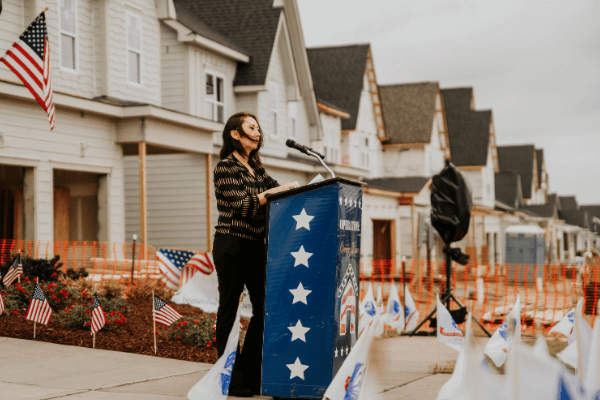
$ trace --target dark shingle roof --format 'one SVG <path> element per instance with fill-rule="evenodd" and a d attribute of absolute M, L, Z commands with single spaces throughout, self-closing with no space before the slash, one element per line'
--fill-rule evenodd
<path fill-rule="evenodd" d="M 430 179 L 427 177 L 386 177 L 384 178 L 380 178 L 364 179 L 363 181 L 367 183 L 368 187 L 378 189 L 403 193 L 419 193 Z"/>
<path fill-rule="evenodd" d="M 252 57 L 249 64 L 238 63 L 234 84 L 235 86 L 256 85 L 264 85 L 273 47 L 279 19 L 283 8 L 273 8 L 273 0 L 222 0 L 218 1 L 202 0 L 174 0 L 178 20 L 191 29 L 211 39 L 240 51 Z"/>
<path fill-rule="evenodd" d="M 578 204 L 575 196 L 559 196 L 560 201 L 561 205 L 561 209 L 564 211 L 569 210 L 579 210 L 579 206 Z"/>
<path fill-rule="evenodd" d="M 500 171 L 513 171 L 518 173 L 521 178 L 523 198 L 526 199 L 530 199 L 532 195 L 533 168 L 538 168 L 534 164 L 534 159 L 535 145 L 515 145 L 511 146 L 497 146 L 499 166 Z"/>
<path fill-rule="evenodd" d="M 522 193 L 520 177 L 518 173 L 511 171 L 502 171 L 495 174 L 495 195 L 496 199 L 509 206 L 515 208 L 519 208 L 522 204 Z"/>
<path fill-rule="evenodd" d="M 560 211 L 562 207 L 561 206 L 560 200 L 558 195 L 555 193 L 553 193 L 548 195 L 548 203 L 554 205 L 558 211 Z"/>
<path fill-rule="evenodd" d="M 571 209 L 563 210 L 559 213 L 560 218 L 564 220 L 568 224 L 578 226 L 585 228 L 589 228 L 589 224 L 587 214 L 587 212 L 583 210 Z"/>
<path fill-rule="evenodd" d="M 441 91 L 443 98 L 447 124 L 451 157 L 451 161 L 457 166 L 485 166 L 487 162 L 490 132 L 491 114 L 491 110 L 481 111 L 475 111 L 471 110 L 472 88 L 456 88 L 454 89 L 442 89 Z"/>
<path fill-rule="evenodd" d="M 420 83 L 391 85 L 379 85 L 379 92 L 386 133 L 390 144 L 423 143 L 430 143 L 431 135 L 435 114 L 436 98 L 440 85 L 436 82 L 424 82 Z"/>
<path fill-rule="evenodd" d="M 351 118 L 342 120 L 342 130 L 356 130 L 356 125 L 364 77 L 369 49 L 369 44 L 358 44 L 345 46 L 311 48 L 307 49 L 307 53 L 316 97 L 349 112 Z"/>
<path fill-rule="evenodd" d="M 523 206 L 523 210 L 528 211 L 530 211 L 541 217 L 548 218 L 554 218 L 555 216 L 555 207 L 553 204 L 547 203 L 549 204 L 537 205 L 527 205 Z"/>
<path fill-rule="evenodd" d="M 600 235 L 600 205 L 581 205 L 579 209 L 586 211 L 588 215 L 589 219 L 589 223 L 590 229 Z"/>
<path fill-rule="evenodd" d="M 536 149 L 537 172 L 538 184 L 538 188 L 541 188 L 542 180 L 542 170 L 544 155 L 543 149 Z"/>

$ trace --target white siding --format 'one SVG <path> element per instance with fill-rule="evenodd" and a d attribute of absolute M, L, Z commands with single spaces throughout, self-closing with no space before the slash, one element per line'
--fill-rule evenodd
<path fill-rule="evenodd" d="M 424 148 L 420 148 L 399 149 L 384 149 L 381 153 L 382 163 L 384 166 L 382 175 L 392 177 L 426 176 L 425 159 L 425 153 Z"/>
<path fill-rule="evenodd" d="M 184 155 L 153 155 L 147 156 L 147 214 L 148 244 L 155 246 L 181 248 L 200 251 L 206 251 L 206 191 L 205 154 L 186 154 Z M 125 167 L 125 221 L 126 237 L 130 238 L 135 232 L 139 237 L 139 179 L 138 156 L 127 156 L 124 163 Z"/>
<path fill-rule="evenodd" d="M 166 108 L 182 112 L 184 112 L 186 106 L 185 95 L 186 91 L 185 70 L 185 55 L 187 46 L 177 41 L 177 35 L 175 31 L 161 24 L 160 30 L 161 38 L 161 105 Z"/>
<path fill-rule="evenodd" d="M 53 240 L 53 208 L 52 169 L 58 165 L 68 165 L 70 169 L 79 169 L 91 172 L 109 171 L 109 189 L 108 240 L 119 242 L 123 240 L 123 187 L 122 154 L 121 147 L 115 144 L 116 134 L 113 120 L 60 108 L 56 108 L 56 123 L 54 131 L 50 132 L 46 115 L 36 102 L 30 101 L 22 101 L 0 95 L 0 130 L 5 134 L 5 145 L 0 150 L 0 158 L 9 156 L 39 159 L 35 175 L 35 200 L 36 240 Z M 80 142 L 84 142 L 85 149 L 84 156 L 80 156 Z"/>
<path fill-rule="evenodd" d="M 24 29 L 23 23 L 24 17 L 23 0 L 3 0 L 2 3 L 3 8 L 0 17 L 0 51 L 2 55 L 6 52 L 18 38 Z M 1 64 L 0 71 L 0 78 L 3 79 L 18 80 L 17 76 L 12 73 L 4 64 Z"/>

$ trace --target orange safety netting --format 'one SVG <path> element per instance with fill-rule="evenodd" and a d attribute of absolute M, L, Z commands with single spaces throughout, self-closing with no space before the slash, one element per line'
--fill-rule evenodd
<path fill-rule="evenodd" d="M 600 295 L 600 268 L 599 264 L 587 265 L 579 269 L 573 264 L 557 264 L 535 265 L 471 263 L 464 266 L 453 262 L 451 274 L 451 282 L 453 295 L 477 317 L 490 332 L 494 331 L 511 309 L 518 294 L 521 299 L 522 331 L 533 333 L 536 323 L 540 323 L 544 333 L 561 320 L 580 298 L 584 298 L 584 317 L 593 327 L 594 317 L 598 311 L 598 299 Z M 0 263 L 4 264 L 16 253 L 35 258 L 51 258 L 59 254 L 63 272 L 85 268 L 93 281 L 116 280 L 125 283 L 151 280 L 161 279 L 155 246 L 127 243 L 56 241 L 0 240 Z M 444 262 L 413 260 L 398 265 L 391 260 L 376 260 L 367 265 L 360 263 L 360 282 L 372 281 L 375 296 L 381 286 L 383 290 L 383 301 L 387 302 L 391 283 L 397 282 L 396 288 L 403 303 L 403 287 L 410 291 L 422 319 L 434 310 L 436 295 L 442 296 L 446 282 L 446 270 Z M 365 294 L 366 285 L 362 285 L 360 292 L 361 301 Z M 429 324 L 425 323 L 420 329 L 429 331 Z M 452 301 L 451 309 L 459 307 Z"/>

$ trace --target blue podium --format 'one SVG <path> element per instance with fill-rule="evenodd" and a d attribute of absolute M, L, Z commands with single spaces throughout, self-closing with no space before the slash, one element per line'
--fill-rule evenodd
<path fill-rule="evenodd" d="M 362 213 L 362 188 L 360 182 L 342 178 L 334 178 L 268 197 L 266 296 L 262 367 L 261 394 L 270 396 L 294 398 L 321 398 L 356 341 L 358 326 L 361 221 Z"/>

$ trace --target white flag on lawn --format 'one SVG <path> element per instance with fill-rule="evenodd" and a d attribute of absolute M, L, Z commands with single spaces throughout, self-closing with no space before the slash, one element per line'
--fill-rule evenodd
<path fill-rule="evenodd" d="M 573 334 L 574 328 L 574 323 L 575 307 L 569 311 L 567 315 L 560 320 L 549 332 L 550 333 L 556 332 L 564 335 L 569 338 L 568 343 L 572 343 L 575 339 Z M 584 299 L 582 298 L 579 302 L 580 302 Z"/>
<path fill-rule="evenodd" d="M 436 295 L 437 305 L 436 313 L 437 315 L 437 340 L 460 352 L 464 345 L 465 338 L 452 317 L 450 313 L 440 301 L 439 296 Z"/>
<path fill-rule="evenodd" d="M 404 300 L 405 302 L 406 328 L 406 332 L 410 332 L 416 328 L 419 317 L 419 313 L 414 302 L 409 290 L 406 288 Z"/>
<path fill-rule="evenodd" d="M 235 361 L 239 338 L 241 306 L 238 306 L 236 320 L 229 335 L 224 353 L 221 357 L 206 375 L 189 390 L 188 395 L 188 400 L 226 400 L 229 389 L 233 367 Z"/>
<path fill-rule="evenodd" d="M 588 364 L 584 381 L 587 393 L 592 394 L 591 398 L 596 400 L 600 399 L 600 317 L 597 317 L 595 321 L 590 346 L 589 357 Z"/>
<path fill-rule="evenodd" d="M 398 333 L 401 333 L 404 328 L 405 323 L 404 316 L 404 310 L 400 301 L 398 293 L 394 284 L 392 282 L 390 290 L 390 293 L 386 307 L 385 318 L 385 324 L 391 327 L 396 329 Z"/>
<path fill-rule="evenodd" d="M 368 367 L 370 350 L 375 336 L 375 329 L 381 317 L 380 313 L 376 313 L 374 317 L 368 319 L 371 323 L 359 338 L 339 369 L 331 383 L 325 392 L 324 397 L 332 400 L 357 400 L 361 399 L 365 388 L 365 379 Z"/>
<path fill-rule="evenodd" d="M 578 346 L 581 346 L 582 362 L 582 372 L 585 380 L 587 366 L 589 361 L 591 340 L 592 336 L 592 328 L 582 316 L 583 300 L 581 298 L 577 305 L 574 318 L 577 319 L 579 330 L 578 332 L 575 328 L 572 335 L 574 339 L 562 352 L 557 354 L 558 358 L 565 363 L 576 369 L 579 369 L 578 356 Z"/>
<path fill-rule="evenodd" d="M 492 359 L 497 367 L 502 366 L 506 360 L 507 353 L 510 346 L 508 338 L 509 332 L 509 323 L 513 324 L 515 340 L 520 342 L 521 338 L 521 329 L 520 306 L 520 297 L 518 294 L 514 307 L 501 325 L 489 340 L 483 352 Z"/>
<path fill-rule="evenodd" d="M 369 286 L 367 292 L 359 306 L 359 329 L 358 333 L 359 335 L 367 325 L 372 317 L 376 316 L 376 312 L 377 306 L 373 294 L 372 284 L 373 283 L 369 282 Z"/>

